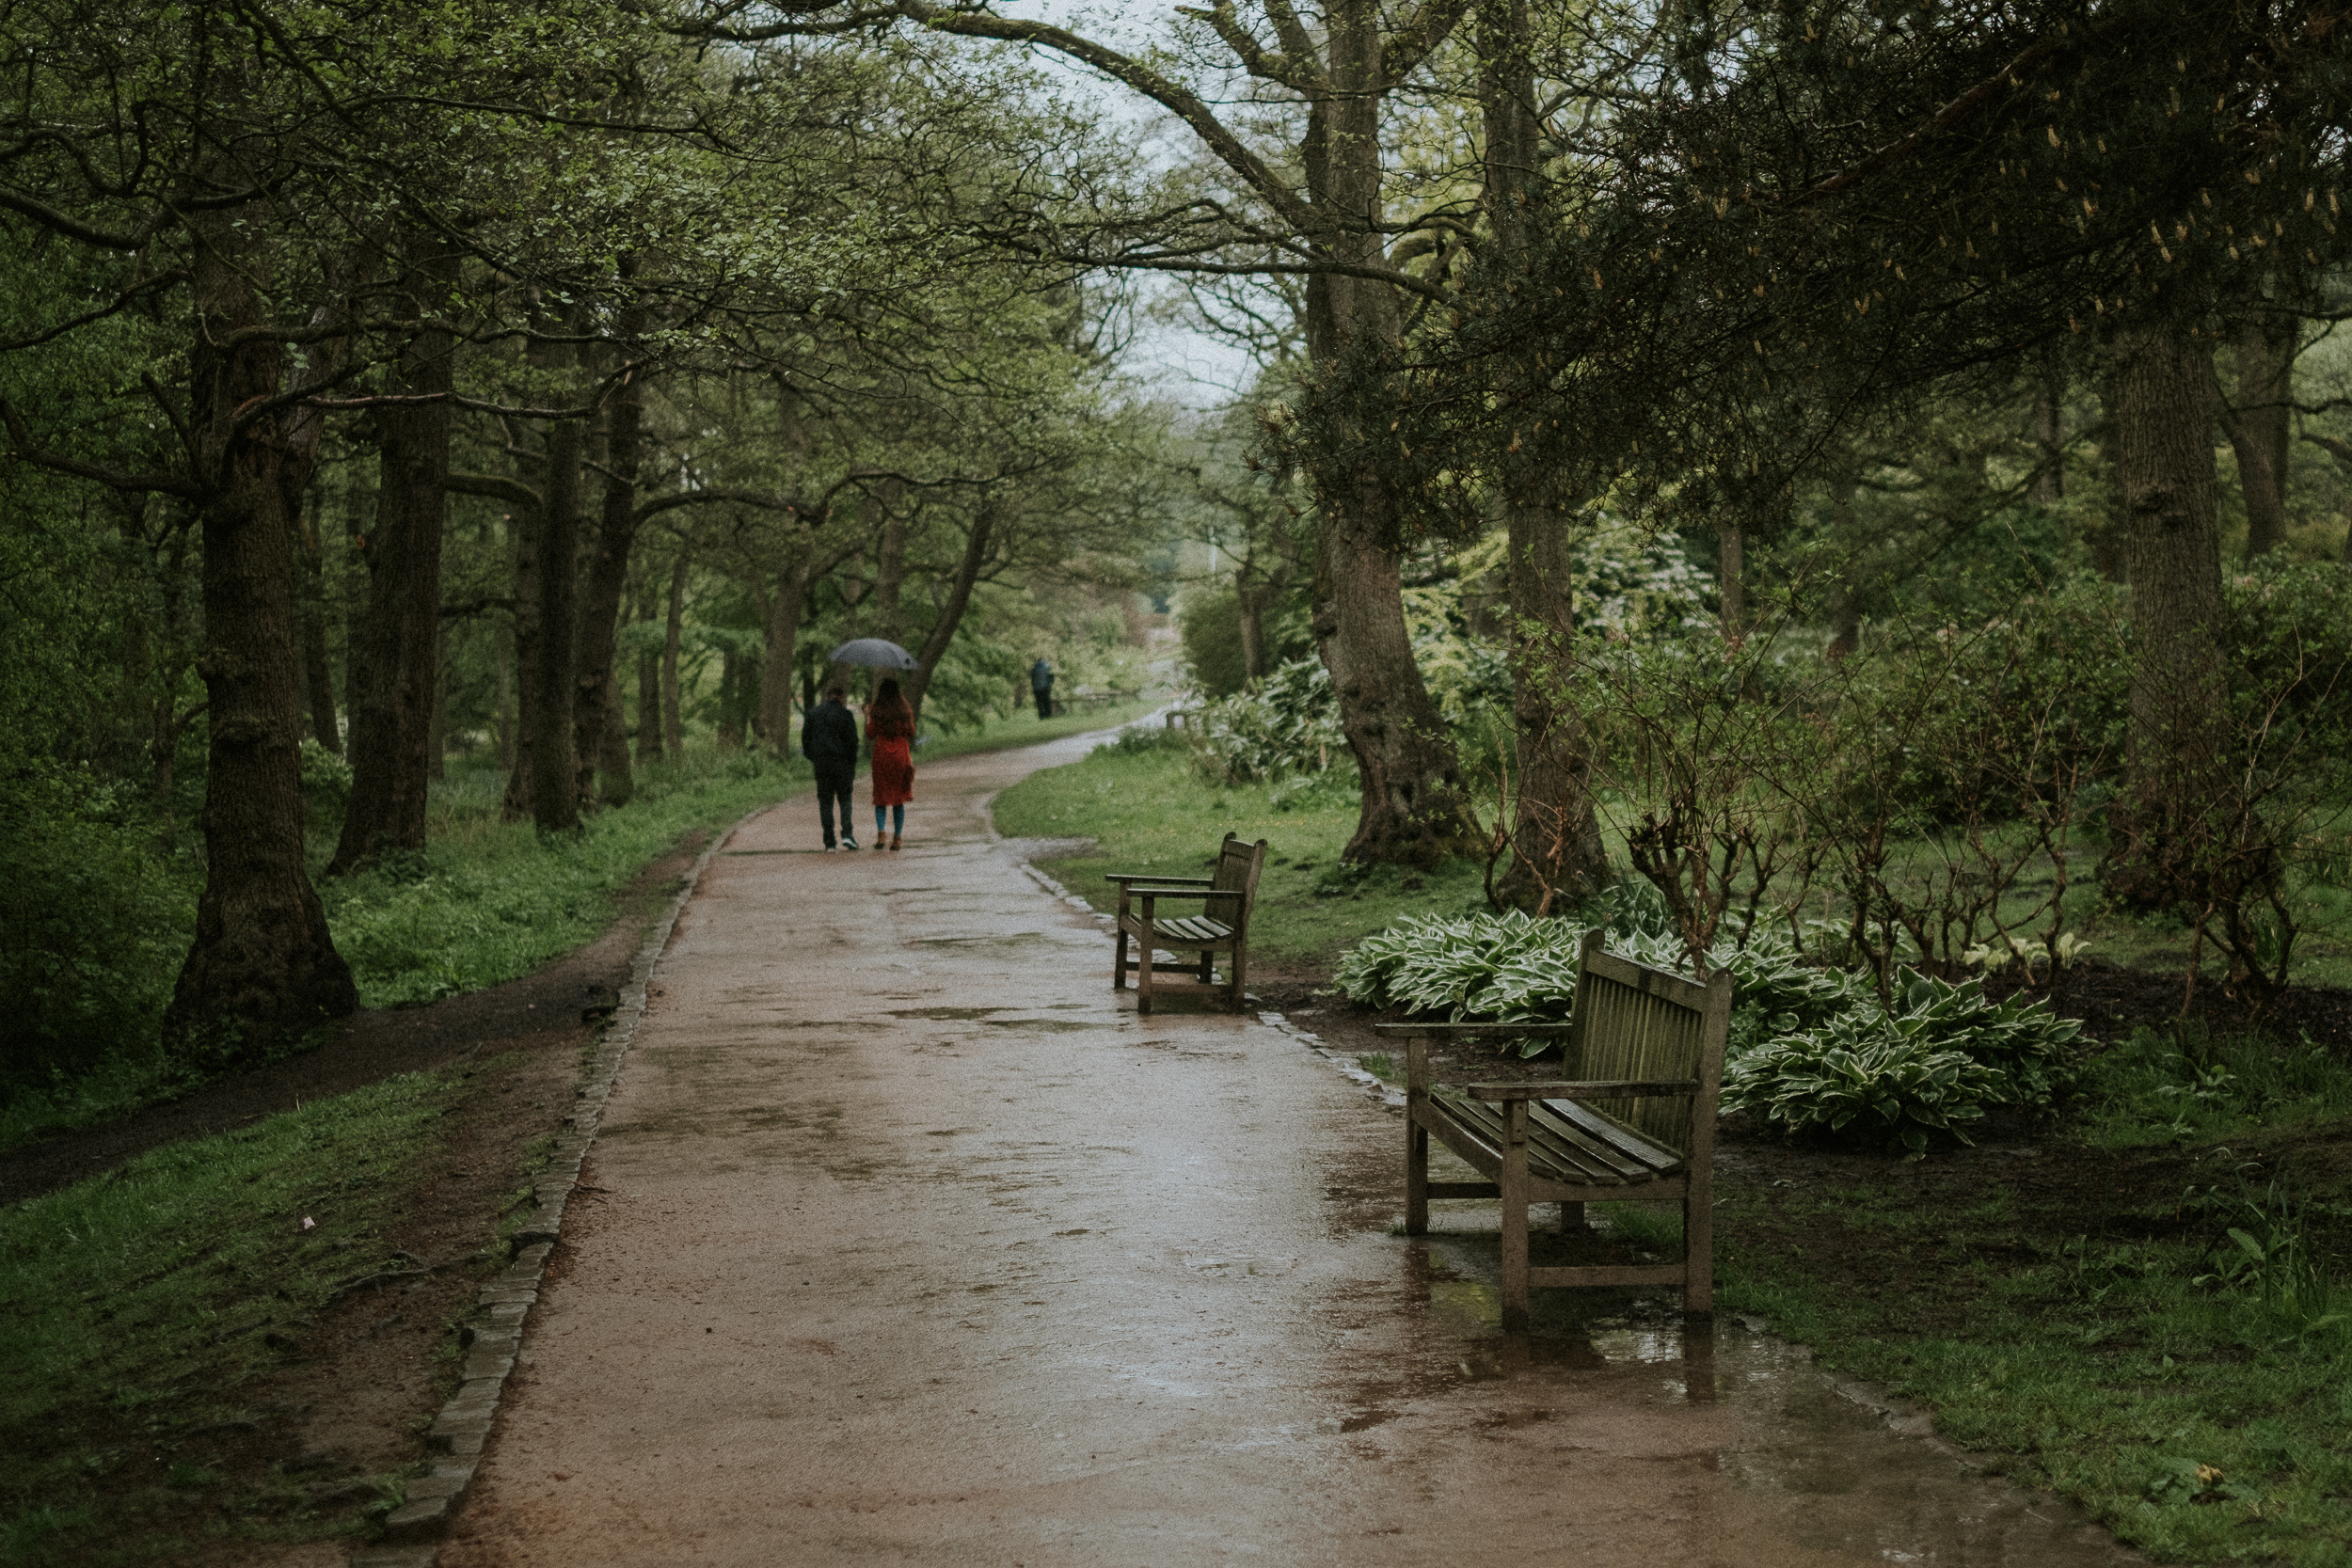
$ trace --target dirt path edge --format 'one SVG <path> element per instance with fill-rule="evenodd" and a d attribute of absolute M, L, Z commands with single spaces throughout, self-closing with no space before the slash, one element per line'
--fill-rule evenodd
<path fill-rule="evenodd" d="M 648 932 L 632 961 L 628 983 L 579 1091 L 569 1132 L 559 1141 L 535 1183 L 536 1207 L 509 1236 L 515 1251 L 509 1267 L 481 1286 L 476 1303 L 483 1322 L 466 1332 L 462 1383 L 427 1429 L 427 1448 L 442 1457 L 406 1486 L 405 1504 L 386 1516 L 384 1542 L 358 1549 L 350 1560 L 352 1568 L 434 1568 L 440 1540 L 458 1513 L 474 1479 L 483 1447 L 496 1421 L 507 1377 L 515 1364 L 531 1307 L 535 1304 L 550 1253 L 560 1239 L 563 1219 L 627 1053 L 644 1014 L 649 982 L 683 911 L 698 890 L 710 863 L 745 824 L 775 807 L 771 803 L 745 814 L 702 850 L 667 909 Z"/>

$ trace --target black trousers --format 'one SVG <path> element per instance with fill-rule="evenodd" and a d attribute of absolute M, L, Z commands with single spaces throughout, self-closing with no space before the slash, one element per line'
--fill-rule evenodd
<path fill-rule="evenodd" d="M 1038 717 L 1041 720 L 1052 717 L 1052 699 L 1050 688 L 1033 689 Z"/>
<path fill-rule="evenodd" d="M 854 767 L 844 768 L 818 768 L 817 778 L 823 842 L 828 849 L 836 844 L 835 809 L 837 801 L 840 836 L 847 838 L 854 835 L 850 799 L 855 774 Z"/>

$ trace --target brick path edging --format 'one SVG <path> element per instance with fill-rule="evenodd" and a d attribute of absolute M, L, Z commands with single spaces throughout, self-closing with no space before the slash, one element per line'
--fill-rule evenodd
<path fill-rule="evenodd" d="M 434 1568 L 439 1539 L 458 1512 L 475 1477 L 484 1443 L 489 1435 L 553 1246 L 559 1239 L 563 1217 L 629 1045 L 644 1015 L 651 974 L 712 860 L 743 825 L 772 807 L 764 805 L 745 815 L 707 847 L 632 961 L 630 974 L 582 1086 L 566 1133 L 559 1140 L 533 1188 L 538 1206 L 511 1235 L 516 1249 L 509 1267 L 481 1287 L 477 1300 L 483 1322 L 460 1331 L 466 1356 L 461 1386 L 426 1431 L 427 1447 L 438 1456 L 428 1473 L 408 1481 L 405 1503 L 386 1517 L 384 1541 L 355 1550 L 349 1568 Z"/>

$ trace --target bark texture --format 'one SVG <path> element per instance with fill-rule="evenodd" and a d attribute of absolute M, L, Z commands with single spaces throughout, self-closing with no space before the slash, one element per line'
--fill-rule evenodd
<path fill-rule="evenodd" d="M 585 430 L 578 420 L 551 421 L 546 439 L 546 466 L 535 539 L 537 624 L 527 729 L 530 804 L 533 823 L 541 832 L 571 834 L 579 831 L 578 767 L 574 736 L 574 635 L 578 600 L 579 473 Z"/>
<path fill-rule="evenodd" d="M 1549 508 L 1520 507 L 1512 512 L 1506 582 L 1514 623 L 1514 708 L 1518 769 L 1511 832 L 1511 863 L 1497 885 L 1496 898 L 1506 905 L 1544 915 L 1597 892 L 1612 875 L 1593 798 L 1593 743 L 1582 718 L 1561 701 L 1576 635 L 1570 582 L 1571 537 L 1565 521 Z"/>
<path fill-rule="evenodd" d="M 1426 866 L 1448 855 L 1472 852 L 1478 841 L 1452 740 L 1414 660 L 1401 603 L 1400 522 L 1374 477 L 1351 467 L 1315 474 L 1322 513 L 1312 621 L 1320 655 L 1330 673 L 1345 733 L 1359 766 L 1362 794 L 1358 828 L 1343 853 L 1346 860 Z M 1369 223 L 1382 214 L 1381 107 L 1385 93 L 1379 8 L 1372 0 L 1344 0 L 1327 8 L 1328 88 L 1311 99 L 1302 153 L 1309 190 L 1321 228 L 1311 237 L 1318 252 L 1338 261 L 1378 266 L 1387 261 L 1382 237 Z M 1315 273 L 1306 287 L 1306 335 L 1310 357 L 1318 366 L 1335 365 L 1355 344 L 1395 341 L 1402 325 L 1396 294 L 1386 282 L 1335 273 Z"/>
<path fill-rule="evenodd" d="M 2271 552 L 2285 543 L 2288 465 L 2292 440 L 2293 370 L 2299 329 L 2297 318 L 2283 314 L 2265 314 L 2244 323 L 2235 338 L 2236 388 L 2222 423 L 2236 457 L 2248 523 L 2246 553 L 2249 559 Z"/>
<path fill-rule="evenodd" d="M 640 375 L 627 376 L 608 404 L 599 524 L 584 581 L 574 645 L 574 699 L 577 797 L 580 809 L 594 807 L 600 769 L 605 804 L 625 804 L 634 792 L 627 749 L 606 746 L 607 733 L 619 731 L 618 687 L 614 674 L 616 632 L 638 522 L 638 478 L 643 451 L 644 384 Z M 621 310 L 617 332 L 625 352 L 642 335 L 646 321 L 644 307 L 632 304 Z"/>
<path fill-rule="evenodd" d="M 690 556 L 682 546 L 673 564 L 666 606 L 665 635 L 660 672 L 660 718 L 664 747 L 671 757 L 683 757 L 679 683 L 684 594 L 690 568 Z"/>
<path fill-rule="evenodd" d="M 349 969 L 332 944 L 323 908 L 304 868 L 298 711 L 293 657 L 294 521 L 287 505 L 309 479 L 280 420 L 264 419 L 239 426 L 238 412 L 282 390 L 283 350 L 267 340 L 236 341 L 238 331 L 265 325 L 261 289 L 267 275 L 257 214 L 231 210 L 198 218 L 192 296 L 197 324 L 190 356 L 192 456 L 210 489 L 203 514 L 205 645 L 199 666 L 208 693 L 210 722 L 206 807 L 207 879 L 199 902 L 195 941 L 178 977 L 166 1022 L 167 1037 L 185 1041 L 206 1037 L 245 1055 L 259 1054 L 322 1021 L 349 1014 L 358 1000 Z"/>
<path fill-rule="evenodd" d="M 421 852 L 425 846 L 427 786 L 432 772 L 435 705 L 438 692 L 440 577 L 450 466 L 451 411 L 446 401 L 386 405 L 376 411 L 380 466 L 377 515 L 362 556 L 369 572 L 369 603 L 358 626 L 366 654 L 355 662 L 350 700 L 352 789 L 329 875 L 348 875 L 389 850 Z M 390 379 L 392 390 L 405 397 L 447 394 L 453 386 L 453 337 L 436 322 L 429 291 L 419 290 L 420 326 L 404 345 Z"/>
<path fill-rule="evenodd" d="M 2111 850 L 2101 879 L 2109 895 L 2139 908 L 2175 908 L 2207 874 L 2217 812 L 2226 814 L 2230 791 L 2222 746 L 2223 674 L 2215 631 L 2221 615 L 2211 350 L 2174 323 L 2161 319 L 2119 334 L 2115 360 L 2115 466 L 2137 661 L 2129 697 L 2128 780 L 2111 818 Z"/>
<path fill-rule="evenodd" d="M 760 693 L 763 734 L 769 745 L 781 755 L 791 756 L 790 726 L 798 633 L 807 593 L 811 551 L 808 531 L 796 520 L 776 576 L 776 587 L 765 619 L 764 663 Z"/>

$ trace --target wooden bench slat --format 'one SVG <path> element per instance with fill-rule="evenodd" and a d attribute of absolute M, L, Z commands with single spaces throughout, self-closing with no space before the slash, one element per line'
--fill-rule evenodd
<path fill-rule="evenodd" d="M 1681 1155 L 1629 1128 L 1572 1101 L 1549 1101 L 1540 1102 L 1549 1112 L 1575 1122 L 1595 1135 L 1608 1139 L 1613 1147 L 1661 1171 L 1681 1166 L 1685 1162 Z"/>
<path fill-rule="evenodd" d="M 1645 1163 L 1608 1148 L 1604 1141 L 1575 1128 L 1530 1125 L 1531 1160 L 1544 1167 L 1542 1179 L 1570 1184 L 1622 1185 L 1651 1179 L 1653 1172 Z M 1449 1096 L 1434 1101 L 1490 1149 L 1489 1161 L 1499 1168 L 1503 1144 L 1503 1113 L 1494 1106 Z"/>

